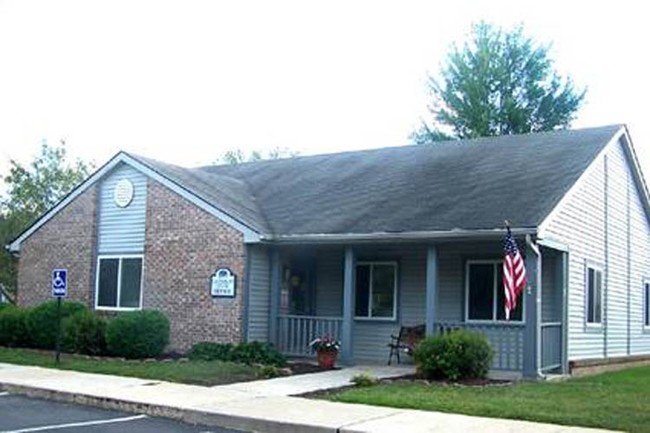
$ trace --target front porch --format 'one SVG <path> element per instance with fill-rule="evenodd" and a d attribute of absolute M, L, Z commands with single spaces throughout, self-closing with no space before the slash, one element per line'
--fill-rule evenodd
<path fill-rule="evenodd" d="M 303 357 L 309 353 L 309 342 L 318 336 L 329 335 L 342 341 L 341 360 L 344 364 L 367 363 L 387 363 L 390 335 L 399 333 L 399 327 L 424 324 L 428 335 L 455 329 L 465 329 L 485 334 L 495 352 L 492 368 L 495 372 L 510 372 L 536 377 L 547 372 L 565 372 L 567 367 L 564 322 L 567 254 L 560 250 L 542 246 L 538 255 L 519 238 L 518 243 L 526 258 L 529 287 L 523 295 L 513 320 L 505 321 L 503 316 L 500 262 L 502 255 L 501 239 L 477 242 L 441 242 L 436 244 L 360 245 L 349 247 L 317 245 L 275 247 L 270 254 L 271 284 L 269 326 L 269 339 L 280 351 L 289 356 Z"/>

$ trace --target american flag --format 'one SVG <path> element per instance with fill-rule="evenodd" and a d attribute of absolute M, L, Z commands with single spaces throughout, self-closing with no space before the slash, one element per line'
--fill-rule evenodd
<path fill-rule="evenodd" d="M 512 235 L 510 227 L 507 227 L 507 233 L 504 244 L 503 281 L 505 296 L 505 314 L 506 320 L 510 320 L 510 313 L 516 309 L 518 297 L 522 292 L 527 283 L 527 279 L 525 265 L 516 243 Z"/>

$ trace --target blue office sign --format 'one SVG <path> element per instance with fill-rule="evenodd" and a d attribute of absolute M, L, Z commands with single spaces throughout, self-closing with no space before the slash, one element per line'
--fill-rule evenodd
<path fill-rule="evenodd" d="M 52 296 L 59 298 L 67 297 L 67 269 L 55 269 L 52 273 Z"/>

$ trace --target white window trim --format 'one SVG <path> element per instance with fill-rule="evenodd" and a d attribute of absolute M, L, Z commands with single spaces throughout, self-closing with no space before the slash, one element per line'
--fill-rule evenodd
<path fill-rule="evenodd" d="M 492 315 L 493 319 L 489 320 L 481 319 L 469 319 L 469 287 L 470 283 L 469 272 L 470 266 L 474 264 L 490 264 L 503 267 L 503 260 L 499 259 L 474 259 L 470 260 L 467 260 L 465 266 L 465 305 L 464 318 L 466 323 L 483 323 L 492 324 L 497 323 L 501 325 L 520 325 L 525 324 L 525 296 L 523 291 L 519 298 L 522 309 L 522 320 L 497 320 L 497 308 L 500 308 L 497 304 L 498 296 L 497 290 L 498 284 L 497 285 L 498 272 L 494 272 L 493 281 L 493 308 Z"/>
<path fill-rule="evenodd" d="M 95 303 L 95 310 L 106 311 L 137 311 L 142 309 L 143 294 L 143 290 L 142 286 L 144 274 L 144 254 L 108 254 L 106 255 L 98 255 L 96 265 Z M 121 294 L 121 275 L 122 259 L 130 259 L 133 258 L 139 258 L 142 260 L 140 280 L 140 294 L 138 307 L 119 307 Z M 103 259 L 119 259 L 118 264 L 118 274 L 116 307 L 99 306 L 98 303 L 100 269 L 100 261 Z"/>
<path fill-rule="evenodd" d="M 395 261 L 360 261 L 355 264 L 355 274 L 356 272 L 356 267 L 363 265 L 370 265 L 369 289 L 368 304 L 368 316 L 356 316 L 356 304 L 355 307 L 355 315 L 353 319 L 363 321 L 397 321 L 397 300 L 398 292 L 397 288 L 398 282 L 398 263 Z M 376 265 L 392 265 L 394 269 L 393 300 L 393 315 L 390 317 L 375 317 L 371 316 L 372 312 L 372 280 L 373 266 Z M 356 279 L 355 277 L 355 302 L 356 300 Z"/>
<path fill-rule="evenodd" d="M 644 331 L 650 331 L 650 318 L 647 316 L 650 315 L 649 307 L 650 301 L 650 290 L 647 290 L 645 286 L 650 285 L 650 279 L 643 279 L 642 290 L 643 290 L 642 297 L 642 326 Z"/>
<path fill-rule="evenodd" d="M 584 280 L 584 319 L 586 328 L 593 329 L 602 329 L 604 320 L 604 284 L 605 286 L 604 277 L 604 272 L 602 267 L 591 263 L 585 263 Z M 589 311 L 588 306 L 589 300 L 588 291 L 589 285 L 588 287 L 589 272 L 590 268 L 596 272 L 600 273 L 600 279 L 601 283 L 600 290 L 600 322 L 590 322 L 588 315 Z"/>

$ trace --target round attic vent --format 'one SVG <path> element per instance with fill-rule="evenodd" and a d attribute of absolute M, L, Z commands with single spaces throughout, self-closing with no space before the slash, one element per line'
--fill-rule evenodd
<path fill-rule="evenodd" d="M 133 198 L 134 194 L 134 188 L 132 182 L 128 179 L 124 178 L 119 180 L 114 188 L 114 192 L 113 196 L 115 204 L 119 207 L 123 208 L 128 206 L 131 202 Z"/>

